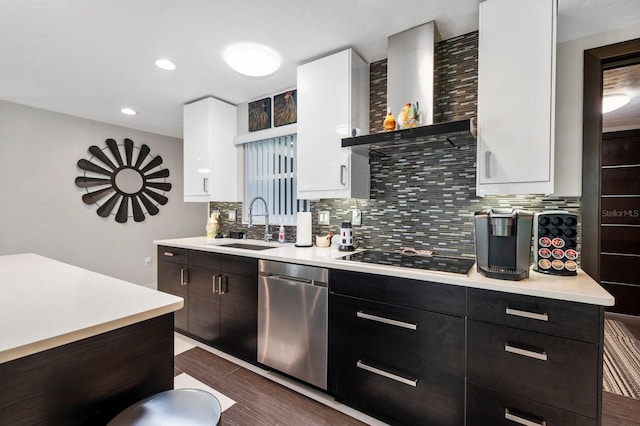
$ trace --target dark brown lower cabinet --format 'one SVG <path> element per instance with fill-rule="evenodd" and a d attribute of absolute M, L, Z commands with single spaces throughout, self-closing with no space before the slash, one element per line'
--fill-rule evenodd
<path fill-rule="evenodd" d="M 598 380 L 598 347 L 593 344 L 469 320 L 468 325 L 468 366 L 467 376 L 470 381 L 482 384 L 533 400 L 552 405 L 586 416 L 596 418 L 598 414 L 597 397 L 601 384 Z"/>
<path fill-rule="evenodd" d="M 533 401 L 529 399 L 508 394 L 468 382 L 467 387 L 467 426 L 498 426 L 502 425 L 509 426 L 520 424 L 555 426 L 596 426 L 596 419 L 583 416 L 545 404 Z"/>
<path fill-rule="evenodd" d="M 158 290 L 175 295 L 184 299 L 184 307 L 174 313 L 175 319 L 175 328 L 182 331 L 188 331 L 188 325 L 189 299 L 188 294 L 189 288 L 185 285 L 188 278 L 188 263 L 187 250 L 169 247 L 158 246 L 158 269 L 157 274 Z"/>
<path fill-rule="evenodd" d="M 394 291 L 382 292 L 370 291 L 371 301 L 338 293 L 342 291 L 349 293 L 357 286 L 362 294 L 367 294 L 366 286 L 374 283 L 378 289 L 383 279 L 380 275 L 372 279 L 365 273 L 349 288 L 345 284 L 354 278 L 354 274 L 332 271 L 329 282 L 337 284 L 330 293 L 329 309 L 330 373 L 329 387 L 337 400 L 392 424 L 425 425 L 464 425 L 464 351 L 465 321 L 463 317 L 414 308 L 419 297 L 411 297 L 414 281 L 388 277 L 387 282 Z M 457 310 L 458 302 L 454 296 L 450 302 L 438 305 L 441 310 Z M 415 287 L 416 292 L 438 289 L 436 283 L 423 283 L 423 287 Z M 390 295 L 406 292 L 406 300 L 393 295 L 394 304 L 388 303 Z M 460 287 L 460 301 L 464 304 L 464 288 Z"/>
<path fill-rule="evenodd" d="M 177 312 L 175 326 L 178 330 L 202 342 L 225 351 L 244 360 L 255 363 L 257 358 L 257 259 L 192 250 L 177 249 L 159 246 L 158 251 L 158 289 L 185 298 L 185 307 Z"/>
<path fill-rule="evenodd" d="M 217 291 L 217 279 L 220 275 L 219 271 L 194 266 L 190 266 L 187 288 L 189 301 L 188 312 L 188 333 L 196 336 L 201 340 L 213 346 L 219 346 L 221 334 L 220 332 L 221 320 L 220 316 L 221 304 L 221 298 Z"/>
<path fill-rule="evenodd" d="M 514 424 L 567 425 L 597 425 L 601 424 L 604 308 L 600 306 L 478 289 L 468 288 L 467 293 L 467 425 L 510 425 Z"/>

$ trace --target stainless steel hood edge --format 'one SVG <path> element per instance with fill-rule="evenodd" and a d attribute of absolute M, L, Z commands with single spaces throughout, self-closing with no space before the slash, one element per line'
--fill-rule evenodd
<path fill-rule="evenodd" d="M 453 148 L 476 143 L 474 122 L 470 119 L 460 120 L 410 128 L 342 139 L 342 147 L 347 147 L 365 149 L 382 153 L 395 152 L 410 152 L 425 149 L 426 145 L 441 141 L 447 141 Z"/>

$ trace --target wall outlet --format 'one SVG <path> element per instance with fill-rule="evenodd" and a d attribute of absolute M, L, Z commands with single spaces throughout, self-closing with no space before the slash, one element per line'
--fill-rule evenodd
<path fill-rule="evenodd" d="M 152 261 L 151 258 L 152 257 L 147 257 L 144 259 L 144 263 L 145 267 L 149 267 L 150 266 Z"/>
<path fill-rule="evenodd" d="M 235 222 L 236 220 L 236 210 L 229 210 L 228 213 L 228 221 L 231 222 Z"/>
<path fill-rule="evenodd" d="M 362 214 L 361 210 L 357 209 L 353 209 L 352 212 L 352 225 L 355 226 L 361 226 L 362 224 Z"/>
<path fill-rule="evenodd" d="M 328 211 L 318 211 L 318 224 L 321 225 L 330 225 L 330 212 Z"/>

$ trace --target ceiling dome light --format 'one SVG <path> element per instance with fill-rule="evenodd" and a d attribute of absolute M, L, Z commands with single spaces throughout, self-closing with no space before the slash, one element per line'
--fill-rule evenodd
<path fill-rule="evenodd" d="M 121 111 L 121 113 L 128 115 L 136 115 L 137 113 L 136 111 L 130 108 L 122 108 Z"/>
<path fill-rule="evenodd" d="M 630 100 L 629 96 L 622 94 L 614 94 L 610 95 L 604 95 L 602 102 L 602 113 L 605 114 L 620 108 L 628 103 Z"/>
<path fill-rule="evenodd" d="M 172 71 L 176 69 L 176 65 L 171 61 L 167 59 L 159 59 L 155 61 L 155 65 L 160 68 L 164 70 Z"/>
<path fill-rule="evenodd" d="M 237 72 L 246 76 L 253 77 L 263 77 L 272 74 L 279 69 L 281 62 L 280 55 L 272 49 L 263 45 L 252 43 L 239 43 L 227 47 L 223 52 L 223 57 L 229 66 Z"/>

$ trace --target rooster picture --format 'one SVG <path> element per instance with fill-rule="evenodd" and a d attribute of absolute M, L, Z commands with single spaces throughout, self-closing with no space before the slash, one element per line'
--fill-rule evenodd
<path fill-rule="evenodd" d="M 270 127 L 271 98 L 267 98 L 249 103 L 248 126 L 250 131 L 262 130 Z"/>
<path fill-rule="evenodd" d="M 292 90 L 276 96 L 274 98 L 274 127 L 280 126 L 297 122 L 296 90 Z"/>

